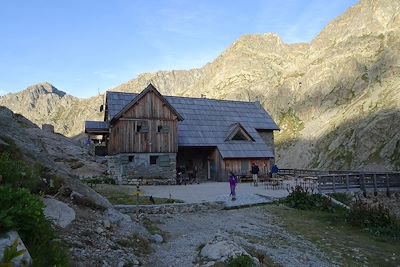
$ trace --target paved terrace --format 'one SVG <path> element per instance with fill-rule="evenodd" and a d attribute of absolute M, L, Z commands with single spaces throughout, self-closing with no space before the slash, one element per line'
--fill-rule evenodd
<path fill-rule="evenodd" d="M 178 199 L 188 203 L 195 203 L 219 201 L 224 201 L 226 206 L 230 207 L 250 205 L 265 203 L 268 203 L 280 198 L 286 197 L 289 192 L 285 189 L 274 189 L 270 188 L 266 189 L 265 185 L 261 182 L 257 188 L 251 183 L 237 183 L 236 192 L 237 197 L 236 201 L 232 201 L 230 195 L 229 182 L 205 182 L 207 183 L 182 185 L 165 185 L 149 186 L 141 186 L 141 190 L 148 196 L 167 198 Z"/>

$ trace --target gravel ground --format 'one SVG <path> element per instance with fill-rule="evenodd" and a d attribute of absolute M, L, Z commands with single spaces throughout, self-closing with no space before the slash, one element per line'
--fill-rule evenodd
<path fill-rule="evenodd" d="M 239 244 L 249 252 L 250 248 L 254 249 L 266 255 L 273 261 L 284 266 L 335 266 L 326 255 L 310 242 L 303 239 L 299 236 L 295 236 L 290 234 L 285 230 L 277 225 L 275 217 L 265 211 L 262 206 L 256 207 L 229 210 L 206 212 L 191 214 L 161 215 L 154 215 L 147 217 L 155 222 L 159 220 L 158 228 L 170 234 L 165 243 L 158 244 L 154 244 L 155 252 L 148 257 L 145 266 L 157 266 L 161 267 L 166 266 L 196 266 L 198 259 L 198 248 L 214 238 L 216 236 L 221 236 L 225 239 Z"/>

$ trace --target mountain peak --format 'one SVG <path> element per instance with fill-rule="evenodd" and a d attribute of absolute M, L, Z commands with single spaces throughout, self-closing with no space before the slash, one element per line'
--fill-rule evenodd
<path fill-rule="evenodd" d="M 28 87 L 26 90 L 32 93 L 36 93 L 41 95 L 44 94 L 54 94 L 60 96 L 58 97 L 63 97 L 67 94 L 66 93 L 58 89 L 50 83 L 46 82 L 42 82 L 44 83 L 39 83 Z"/>

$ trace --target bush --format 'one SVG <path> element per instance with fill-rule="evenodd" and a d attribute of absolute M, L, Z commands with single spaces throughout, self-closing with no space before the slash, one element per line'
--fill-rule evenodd
<path fill-rule="evenodd" d="M 43 212 L 44 206 L 43 202 L 37 197 L 33 195 L 26 189 L 17 189 L 7 186 L 0 186 L 0 233 L 14 230 L 18 231 L 22 239 L 26 245 L 33 259 L 34 266 L 68 266 L 68 258 L 61 243 L 54 241 L 56 237 L 50 223 L 45 217 Z"/>
<path fill-rule="evenodd" d="M 14 159 L 7 153 L 2 153 L 0 156 L 0 173 L 1 177 L 0 184 L 7 185 L 14 187 L 21 187 L 26 188 L 33 192 L 33 191 L 37 191 L 39 185 L 41 181 L 40 178 L 40 173 L 39 168 L 33 168 L 28 165 L 23 161 Z"/>
<path fill-rule="evenodd" d="M 255 264 L 253 260 L 250 256 L 246 255 L 239 255 L 241 256 L 234 257 L 230 257 L 226 262 L 227 266 L 230 267 L 251 267 L 255 266 Z"/>
<path fill-rule="evenodd" d="M 394 237 L 395 239 L 400 238 L 400 221 L 395 218 L 390 212 L 389 209 L 385 208 L 383 205 L 373 206 L 359 202 L 356 202 L 351 209 L 347 214 L 346 218 L 346 222 L 352 226 L 364 229 L 376 236 L 381 236 L 381 235 Z"/>
<path fill-rule="evenodd" d="M 331 205 L 330 200 L 320 195 L 314 194 L 310 194 L 308 190 L 304 189 L 300 186 L 296 186 L 290 193 L 283 202 L 289 206 L 293 208 L 304 210 L 316 210 L 334 211 L 336 208 Z"/>

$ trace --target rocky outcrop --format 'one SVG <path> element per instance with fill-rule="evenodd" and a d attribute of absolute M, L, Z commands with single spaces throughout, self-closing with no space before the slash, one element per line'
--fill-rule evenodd
<path fill-rule="evenodd" d="M 94 206 L 106 208 L 111 206 L 109 201 L 84 184 L 79 180 L 79 176 L 86 176 L 90 177 L 103 175 L 106 169 L 104 164 L 97 163 L 97 157 L 90 154 L 87 149 L 76 144 L 69 139 L 59 134 L 55 134 L 41 129 L 21 115 L 15 114 L 7 108 L 0 107 L 0 145 L 0 151 L 3 150 L 2 146 L 11 149 L 16 153 L 20 155 L 21 159 L 25 160 L 33 164 L 39 165 L 51 175 L 60 178 L 66 191 L 74 191 L 80 193 L 83 197 L 84 203 L 92 203 Z"/>
<path fill-rule="evenodd" d="M 400 105 L 400 14 L 400 2 L 389 0 L 362 0 L 332 22 L 309 44 L 285 44 L 276 34 L 252 35 L 242 36 L 212 62 L 199 69 L 184 71 L 166 71 L 143 74 L 114 89 L 120 91 L 139 92 L 151 81 L 163 94 L 199 97 L 203 94 L 210 98 L 219 98 L 252 101 L 258 99 L 281 127 L 281 132 L 276 135 L 277 149 L 277 163 L 283 167 L 338 169 L 400 169 L 400 145 L 397 141 L 399 137 L 396 130 Z M 36 123 L 54 123 L 56 131 L 72 136 L 81 133 L 84 119 L 102 119 L 102 114 L 97 110 L 102 101 L 102 96 L 80 100 L 48 90 L 37 90 L 37 94 L 29 88 L 22 93 L 8 95 L 0 99 L 0 105 L 6 105 L 15 111 L 23 114 Z M 53 104 L 30 107 L 31 103 L 38 103 L 41 98 Z"/>
<path fill-rule="evenodd" d="M 70 207 L 66 204 L 58 200 L 51 198 L 44 198 L 43 201 L 45 205 L 44 214 L 44 215 L 56 225 L 62 228 L 64 228 L 68 226 L 74 219 L 75 221 L 75 211 Z"/>

